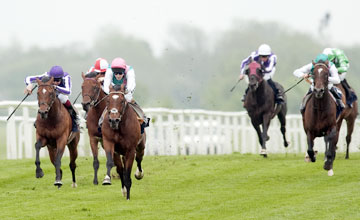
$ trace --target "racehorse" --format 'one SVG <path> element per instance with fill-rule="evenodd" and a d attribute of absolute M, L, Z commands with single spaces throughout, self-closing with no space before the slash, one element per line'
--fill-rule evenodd
<path fill-rule="evenodd" d="M 106 106 L 106 101 L 107 97 L 102 89 L 99 80 L 98 82 L 99 76 L 97 77 L 95 73 L 90 73 L 86 75 L 82 74 L 83 81 L 82 86 L 82 97 L 83 99 L 82 104 L 83 108 L 87 113 L 86 123 L 88 131 L 93 158 L 94 177 L 93 182 L 94 185 L 97 185 L 98 183 L 97 173 L 99 168 L 98 151 L 98 144 L 99 140 L 103 147 L 102 136 L 98 129 L 98 122 Z"/>
<path fill-rule="evenodd" d="M 266 147 L 266 141 L 270 139 L 267 134 L 271 119 L 276 115 L 277 115 L 281 125 L 280 129 L 283 136 L 283 143 L 286 148 L 288 146 L 288 142 L 286 139 L 286 114 L 287 110 L 286 99 L 285 93 L 284 96 L 284 103 L 275 106 L 275 98 L 274 93 L 272 89 L 264 79 L 263 81 L 263 75 L 261 69 L 261 65 L 254 61 L 249 64 L 249 67 L 246 72 L 248 76 L 249 80 L 249 90 L 245 98 L 244 106 L 246 109 L 251 119 L 251 122 L 257 133 L 259 142 L 262 148 L 260 154 L 267 158 Z M 280 84 L 276 83 L 281 92 L 284 93 L 284 88 Z M 260 129 L 260 125 L 262 125 L 262 132 Z"/>
<path fill-rule="evenodd" d="M 303 126 L 307 136 L 308 148 L 307 152 L 311 161 L 316 162 L 316 156 L 313 149 L 315 137 L 324 137 L 326 149 L 325 153 L 326 159 L 323 168 L 328 171 L 328 175 L 331 176 L 334 174 L 333 169 L 333 161 L 335 160 L 336 152 L 336 146 L 338 139 L 338 133 L 336 121 L 336 103 L 334 99 L 330 94 L 328 87 L 328 82 L 329 72 L 328 61 L 324 62 L 320 61 L 317 63 L 312 62 L 314 67 L 312 75 L 314 80 L 314 89 L 306 104 L 305 110 L 302 116 L 303 118 Z"/>
<path fill-rule="evenodd" d="M 137 169 L 135 176 L 138 179 L 142 179 L 144 174 L 142 169 L 141 164 L 143 158 L 146 138 L 145 133 L 141 134 L 140 124 L 138 120 L 135 112 L 130 106 L 124 97 L 125 93 L 124 84 L 120 86 L 110 87 L 110 91 L 107 104 L 107 109 L 102 126 L 103 142 L 107 160 L 107 174 L 104 179 L 103 183 L 104 185 L 111 184 L 110 172 L 115 162 L 122 185 L 122 191 L 124 196 L 126 195 L 127 200 L 130 200 L 131 176 L 131 171 L 135 155 L 136 155 Z M 120 155 L 123 156 L 121 161 Z"/>
<path fill-rule="evenodd" d="M 339 135 L 343 119 L 347 120 L 346 121 L 347 127 L 346 144 L 347 142 L 346 154 L 345 159 L 349 159 L 349 147 L 351 140 L 352 133 L 354 129 L 355 121 L 358 114 L 358 105 L 357 101 L 354 101 L 351 108 L 348 104 L 346 107 L 342 112 L 337 120 L 337 130 Z M 341 83 L 336 85 L 339 89 L 341 89 L 343 95 L 342 98 L 343 103 L 346 103 L 346 95 L 345 90 Z"/>
<path fill-rule="evenodd" d="M 37 95 L 39 107 L 36 122 L 36 141 L 35 145 L 36 153 L 36 178 L 41 178 L 44 174 L 40 166 L 39 152 L 42 147 L 47 146 L 49 153 L 50 159 L 55 167 L 56 173 L 56 177 L 54 185 L 60 187 L 62 186 L 62 180 L 61 159 L 65 149 L 65 145 L 67 145 L 70 153 L 70 169 L 72 173 L 72 186 L 76 187 L 75 173 L 76 165 L 75 161 L 77 157 L 77 147 L 80 137 L 80 132 L 71 132 L 72 128 L 72 120 L 67 110 L 56 96 L 56 91 L 53 85 L 54 78 L 44 77 L 41 81 L 37 78 L 38 88 Z"/>

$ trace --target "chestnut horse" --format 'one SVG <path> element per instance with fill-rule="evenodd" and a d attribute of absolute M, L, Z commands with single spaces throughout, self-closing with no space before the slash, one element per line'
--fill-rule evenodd
<path fill-rule="evenodd" d="M 77 157 L 77 147 L 80 137 L 80 132 L 71 132 L 72 128 L 72 120 L 67 110 L 56 96 L 56 89 L 53 85 L 53 78 L 44 77 L 41 81 L 37 78 L 38 88 L 37 95 L 39 108 L 36 123 L 36 141 L 35 145 L 36 153 L 36 177 L 41 178 L 44 174 L 40 166 L 39 152 L 42 147 L 47 146 L 49 153 L 50 159 L 55 167 L 56 172 L 56 176 L 54 185 L 60 187 L 62 186 L 62 180 L 61 159 L 65 149 L 65 145 L 67 145 L 70 153 L 70 169 L 72 173 L 72 186 L 76 187 L 75 173 L 76 165 L 75 161 Z"/>
<path fill-rule="evenodd" d="M 99 77 L 96 76 L 95 73 L 90 73 L 87 75 L 82 74 L 83 81 L 82 86 L 82 97 L 83 99 L 82 104 L 83 108 L 87 113 L 86 123 L 88 131 L 93 158 L 94 177 L 93 182 L 94 185 L 98 185 L 98 181 L 97 174 L 99 168 L 98 151 L 98 142 L 100 141 L 101 145 L 103 146 L 102 138 L 101 134 L 98 129 L 98 121 L 106 106 L 106 101 L 107 97 L 103 90 L 102 90 L 100 82 L 98 82 Z"/>
<path fill-rule="evenodd" d="M 283 143 L 286 148 L 288 146 L 288 142 L 286 139 L 286 114 L 287 110 L 286 99 L 285 93 L 284 96 L 284 103 L 275 106 L 275 98 L 274 93 L 272 89 L 268 83 L 263 79 L 263 75 L 261 71 L 261 65 L 254 61 L 249 64 L 249 67 L 246 73 L 249 79 L 249 90 L 245 98 L 244 106 L 246 109 L 251 119 L 251 122 L 257 133 L 260 145 L 262 149 L 260 154 L 267 158 L 266 147 L 266 142 L 269 138 L 267 134 L 271 119 L 277 114 L 281 127 L 280 129 L 283 136 Z M 284 90 L 280 84 L 276 83 L 277 86 L 280 90 L 280 92 L 284 93 Z M 262 125 L 262 132 L 260 131 L 260 125 Z"/>
<path fill-rule="evenodd" d="M 347 120 L 346 121 L 347 126 L 346 145 L 347 143 L 346 154 L 345 159 L 349 159 L 349 146 L 351 141 L 351 137 L 354 129 L 355 121 L 357 117 L 358 113 L 358 105 L 357 101 L 354 101 L 351 108 L 348 104 L 346 107 L 342 112 L 337 120 L 337 130 L 339 135 L 343 119 Z M 343 96 L 342 99 L 343 103 L 346 103 L 346 95 L 345 90 L 341 83 L 336 85 L 342 92 Z"/>
<path fill-rule="evenodd" d="M 335 160 L 336 152 L 336 146 L 338 139 L 338 134 L 336 120 L 336 102 L 330 94 L 328 87 L 328 83 L 329 71 L 328 62 L 319 61 L 317 64 L 313 62 L 314 70 L 313 68 L 314 89 L 306 104 L 305 111 L 303 115 L 303 126 L 307 136 L 308 148 L 307 152 L 312 162 L 316 162 L 316 156 L 313 149 L 315 138 L 324 136 L 326 149 L 325 153 L 326 159 L 323 169 L 328 170 L 328 175 L 331 176 L 334 174 L 333 169 L 333 161 Z"/>
<path fill-rule="evenodd" d="M 110 172 L 115 162 L 122 184 L 122 191 L 124 196 L 126 195 L 127 200 L 130 200 L 131 176 L 131 172 L 134 159 L 136 154 L 137 170 L 134 176 L 138 179 L 142 179 L 144 174 L 141 165 L 144 153 L 146 137 L 145 133 L 141 134 L 140 124 L 138 120 L 135 112 L 130 106 L 124 97 L 125 93 L 124 85 L 111 87 L 107 104 L 107 109 L 102 126 L 102 130 L 104 149 L 106 153 L 107 161 L 107 174 L 103 182 L 104 185 L 111 184 Z M 120 155 L 123 155 L 122 160 L 120 159 Z"/>

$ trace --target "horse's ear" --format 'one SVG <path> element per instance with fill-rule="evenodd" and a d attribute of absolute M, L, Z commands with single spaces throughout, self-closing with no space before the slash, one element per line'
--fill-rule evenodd
<path fill-rule="evenodd" d="M 112 84 L 110 84 L 109 89 L 110 91 L 114 89 L 113 88 Z"/>
<path fill-rule="evenodd" d="M 41 79 L 40 81 L 37 77 L 36 80 L 36 81 L 39 85 L 41 83 Z"/>
<path fill-rule="evenodd" d="M 121 84 L 121 86 L 120 90 L 123 92 L 125 89 L 125 85 L 123 84 Z"/>
<path fill-rule="evenodd" d="M 81 77 L 82 75 L 83 80 L 85 80 L 85 75 L 82 71 Z"/>
<path fill-rule="evenodd" d="M 315 63 L 313 59 L 312 61 L 312 65 L 315 65 Z"/>
<path fill-rule="evenodd" d="M 328 67 L 329 64 L 329 61 L 327 60 L 326 59 L 325 63 Z"/>
<path fill-rule="evenodd" d="M 52 85 L 54 81 L 54 77 L 51 77 L 50 81 L 49 79 L 49 84 Z"/>

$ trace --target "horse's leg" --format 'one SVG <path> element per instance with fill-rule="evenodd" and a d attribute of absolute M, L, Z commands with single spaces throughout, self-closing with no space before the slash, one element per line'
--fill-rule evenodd
<path fill-rule="evenodd" d="M 37 142 L 35 143 L 36 155 L 35 166 L 36 164 L 36 178 L 42 178 L 44 175 L 43 171 L 40 166 L 39 152 L 41 148 L 42 147 L 46 145 L 46 139 L 40 139 L 40 137 L 37 137 Z"/>
<path fill-rule="evenodd" d="M 307 136 L 308 148 L 307 152 L 311 160 L 311 162 L 315 162 L 316 161 L 316 157 L 314 151 L 313 152 L 314 139 L 315 137 L 309 132 L 307 132 Z"/>
<path fill-rule="evenodd" d="M 263 121 L 262 126 L 263 130 L 261 134 L 262 138 L 262 146 L 261 155 L 264 155 L 262 156 L 267 157 L 266 148 L 266 142 L 269 138 L 267 134 L 268 129 L 270 124 L 271 116 L 270 114 L 267 114 L 263 115 Z"/>
<path fill-rule="evenodd" d="M 114 162 L 113 158 L 114 152 L 114 143 L 105 139 L 103 139 L 104 149 L 106 154 L 107 160 L 106 167 L 107 165 L 107 174 L 104 179 L 102 185 L 111 185 L 111 175 L 110 175 L 112 167 L 114 166 Z"/>
<path fill-rule="evenodd" d="M 144 174 L 143 170 L 141 166 L 141 163 L 143 159 L 145 144 L 145 136 L 143 137 L 144 138 L 139 144 L 136 149 L 136 157 L 135 159 L 137 163 L 137 169 L 135 174 L 135 178 L 139 180 L 143 178 Z M 145 135 L 145 132 L 144 134 Z"/>
<path fill-rule="evenodd" d="M 98 180 L 97 173 L 99 168 L 98 151 L 98 139 L 94 136 L 90 136 L 90 143 L 93 156 L 93 160 L 94 176 L 93 183 L 94 185 L 98 185 Z"/>
<path fill-rule="evenodd" d="M 256 131 L 258 136 L 258 140 L 260 144 L 261 145 L 262 145 L 262 141 L 263 143 L 262 138 L 260 127 L 259 125 L 254 122 L 256 121 L 251 120 L 251 122 L 253 126 Z"/>
<path fill-rule="evenodd" d="M 56 178 L 54 184 L 56 187 L 57 185 L 59 189 L 62 185 L 62 176 L 61 163 L 61 159 L 63 155 L 65 148 L 65 147 L 67 140 L 67 135 L 64 135 L 56 141 L 56 148 L 55 159 L 54 163 L 56 172 Z"/>
<path fill-rule="evenodd" d="M 118 172 L 121 181 L 122 187 L 122 193 L 125 198 L 126 195 L 126 189 L 124 185 L 124 177 L 123 170 L 124 172 L 123 164 L 121 159 L 121 155 L 115 152 L 114 155 L 114 162 L 116 166 L 117 174 Z"/>
<path fill-rule="evenodd" d="M 72 173 L 72 178 L 73 184 L 72 182 L 72 187 L 75 188 L 77 187 L 75 176 L 75 172 L 76 166 L 75 160 L 76 160 L 78 155 L 77 146 L 80 138 L 80 134 L 76 136 L 68 145 L 69 150 L 70 154 L 70 161 L 69 166 Z"/>
<path fill-rule="evenodd" d="M 336 152 L 336 146 L 338 138 L 338 133 L 336 129 L 336 126 L 334 126 L 331 130 L 326 136 L 326 142 L 328 142 L 328 146 L 325 153 L 326 157 L 326 160 L 323 168 L 326 170 L 328 170 L 328 175 L 331 176 L 334 174 L 332 169 L 333 167 L 333 161 L 335 160 Z"/>
<path fill-rule="evenodd" d="M 125 156 L 125 160 L 124 164 L 125 169 L 124 176 L 124 182 L 127 192 L 127 200 L 130 200 L 130 189 L 132 184 L 131 175 L 131 171 L 135 155 L 135 149 L 132 149 L 128 151 Z"/>
<path fill-rule="evenodd" d="M 356 119 L 356 117 L 354 118 L 349 118 L 346 120 L 347 126 L 347 131 L 346 142 L 347 144 L 346 155 L 345 159 L 349 159 L 349 146 L 351 141 L 351 137 L 354 129 L 354 123 Z"/>
<path fill-rule="evenodd" d="M 280 122 L 281 127 L 280 129 L 283 136 L 284 146 L 287 147 L 288 147 L 288 141 L 286 139 L 286 113 L 285 115 L 284 110 L 281 110 L 278 115 L 277 115 Z"/>

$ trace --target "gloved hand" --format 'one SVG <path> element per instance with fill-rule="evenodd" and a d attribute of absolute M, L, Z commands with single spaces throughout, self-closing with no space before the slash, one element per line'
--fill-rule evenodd
<path fill-rule="evenodd" d="M 33 86 L 31 83 L 27 85 L 24 91 L 24 94 L 32 94 L 32 90 Z"/>

